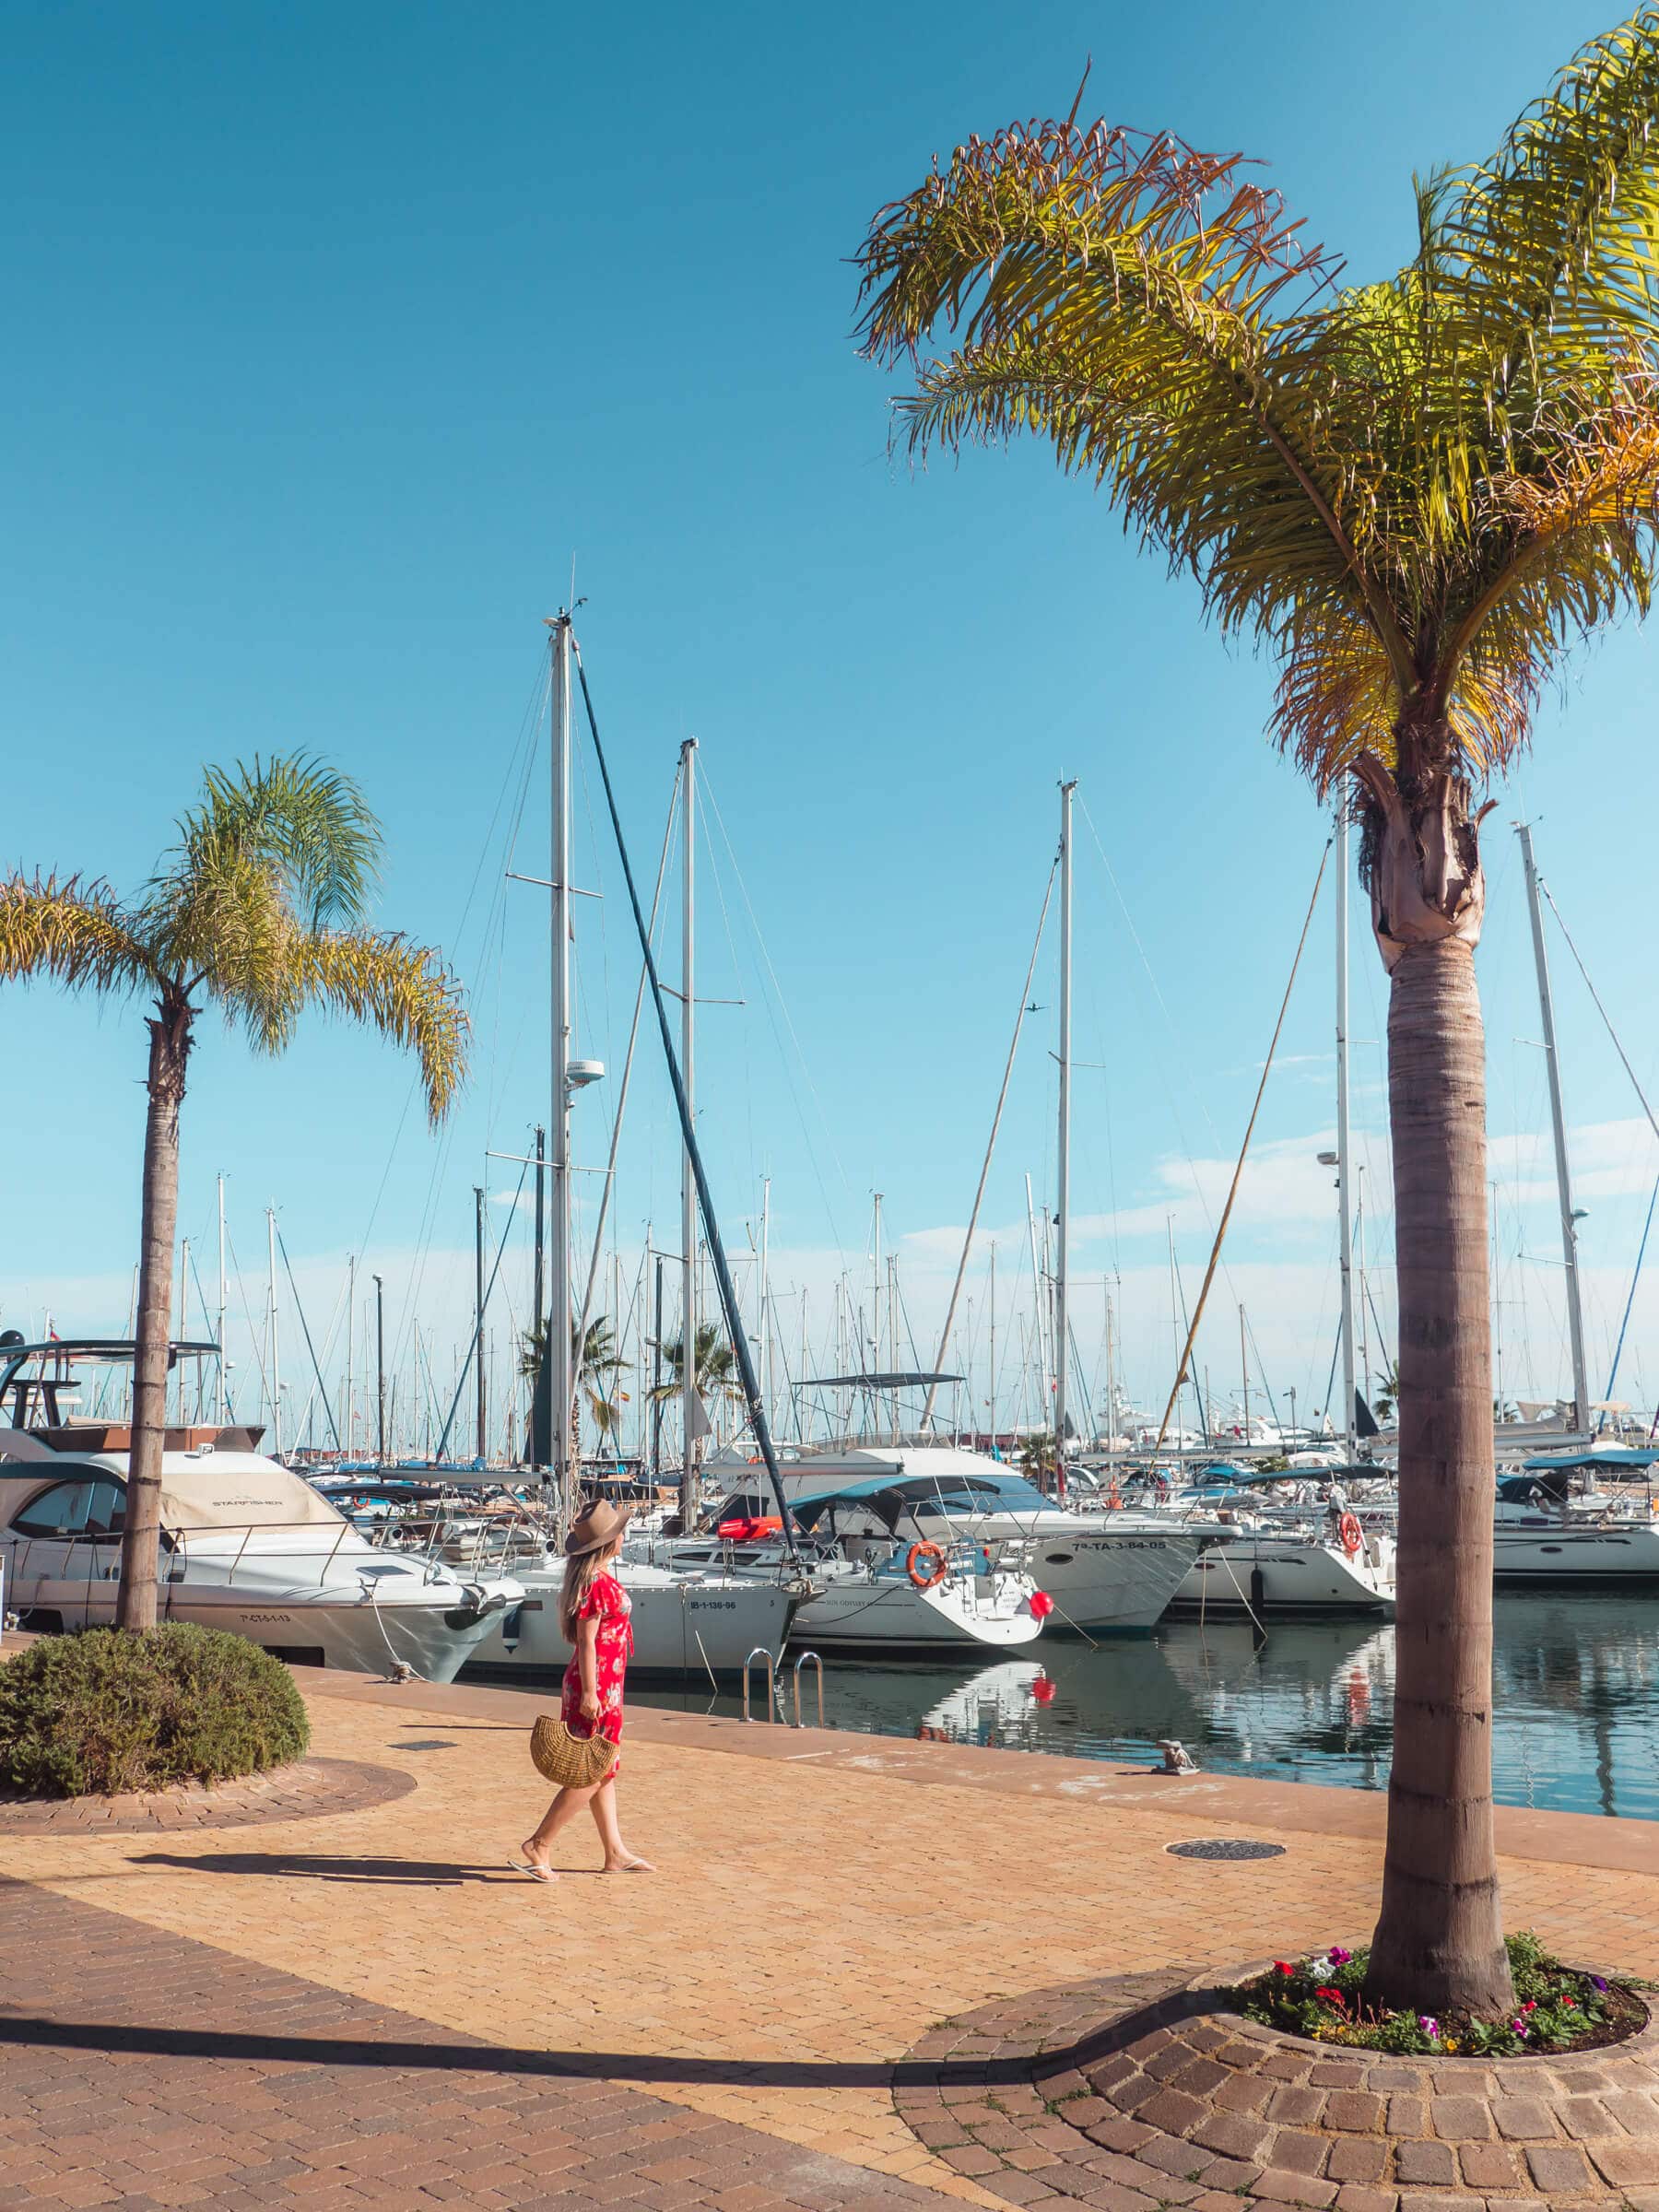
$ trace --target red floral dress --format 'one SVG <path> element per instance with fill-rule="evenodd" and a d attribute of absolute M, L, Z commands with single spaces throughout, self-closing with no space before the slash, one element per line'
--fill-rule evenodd
<path fill-rule="evenodd" d="M 624 1678 L 633 1646 L 629 1595 L 614 1576 L 607 1573 L 597 1576 L 578 1614 L 577 1620 L 596 1619 L 598 1624 L 594 1655 L 594 1678 L 600 1711 L 597 1721 L 591 1723 L 582 1715 L 582 1689 L 579 1659 L 574 1653 L 566 1669 L 562 1688 L 561 1719 L 573 1735 L 585 1740 L 597 1731 L 619 1745 L 622 1727 Z M 609 1769 L 611 1778 L 619 1771 L 620 1758 Z"/>

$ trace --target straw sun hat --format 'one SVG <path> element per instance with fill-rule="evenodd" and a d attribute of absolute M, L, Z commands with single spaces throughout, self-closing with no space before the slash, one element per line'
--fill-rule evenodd
<path fill-rule="evenodd" d="M 572 1524 L 564 1542 L 565 1555 L 572 1557 L 601 1549 L 612 1543 L 624 1530 L 634 1510 L 632 1506 L 619 1507 L 603 1499 L 589 1503 Z"/>

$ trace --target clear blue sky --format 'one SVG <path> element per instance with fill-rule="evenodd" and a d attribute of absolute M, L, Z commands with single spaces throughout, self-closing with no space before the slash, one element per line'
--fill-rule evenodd
<path fill-rule="evenodd" d="M 543 914 L 518 888 L 490 939 L 503 849 L 490 830 L 574 556 L 584 646 L 642 865 L 653 855 L 677 743 L 696 734 L 801 1050 L 780 1050 L 733 870 L 708 873 L 706 988 L 750 1002 L 704 1018 L 700 1078 L 712 1160 L 737 1241 L 770 1171 L 782 1282 L 865 1251 L 874 1187 L 923 1274 L 967 1208 L 1053 834 L 1056 777 L 1076 774 L 1169 1012 L 1161 1011 L 1084 828 L 1077 919 L 1079 1075 L 1078 1206 L 1128 1218 L 1081 1246 L 1084 1269 L 1122 1271 L 1151 1391 L 1166 1191 L 1236 1145 L 1323 840 L 1311 795 L 1262 737 L 1271 674 L 1198 627 L 1194 590 L 1130 546 L 1099 501 L 1034 449 L 912 473 L 887 454 L 887 376 L 855 356 L 852 256 L 869 216 L 969 131 L 1066 108 L 1090 53 L 1089 111 L 1257 155 L 1315 236 L 1370 275 L 1409 252 L 1412 170 L 1481 153 L 1606 14 L 1539 0 L 1451 7 L 1407 0 L 1387 18 L 1293 0 L 1270 11 L 1068 5 L 578 9 L 411 5 L 108 7 L 12 3 L 0 111 L 8 337 L 0 363 L 6 453 L 1 859 L 141 880 L 206 760 L 303 746 L 351 768 L 384 816 L 390 852 L 381 920 L 446 946 L 476 990 L 478 1077 L 441 1148 L 407 1120 L 408 1074 L 377 1043 L 314 1024 L 278 1066 L 208 1028 L 186 1109 L 185 1227 L 206 1233 L 216 1169 L 229 1175 L 237 1249 L 252 1268 L 267 1197 L 320 1287 L 350 1248 L 385 1268 L 396 1311 L 451 1326 L 476 1182 L 512 1182 L 483 1149 L 518 1150 L 541 1108 Z M 1649 1074 L 1652 636 L 1630 632 L 1581 661 L 1488 832 L 1493 1121 L 1525 1182 L 1543 1125 L 1527 948 L 1507 821 L 1526 806 L 1557 893 Z M 134 1253 L 144 1035 L 137 1015 L 9 992 L 0 1003 L 0 1317 L 105 1326 Z M 1263 1124 L 1300 1198 L 1243 1220 L 1236 1256 L 1286 1375 L 1324 1379 L 1329 1225 L 1305 1162 L 1330 1114 L 1326 923 Z M 1622 1298 L 1655 1148 L 1625 1127 L 1584 1139 L 1603 1178 L 1586 1230 L 1604 1307 Z M 1018 1083 L 986 1219 L 1008 1231 L 1052 1159 L 1044 1015 Z M 633 978 L 614 871 L 583 841 L 609 900 L 582 920 L 588 1045 L 618 1063 Z M 628 1250 L 651 1215 L 672 1242 L 677 1171 L 655 1066 L 644 1077 L 618 1210 Z M 1574 1123 L 1625 1124 L 1637 1110 L 1581 995 L 1562 991 Z M 1381 1036 L 1382 979 L 1359 932 L 1354 1030 Z M 539 786 L 515 865 L 542 868 Z M 1183 1267 L 1195 1279 L 1207 1239 L 1178 1220 Z M 585 1156 L 602 1150 L 600 1109 L 582 1103 Z M 1551 1295 L 1532 1262 L 1517 1307 Z"/>

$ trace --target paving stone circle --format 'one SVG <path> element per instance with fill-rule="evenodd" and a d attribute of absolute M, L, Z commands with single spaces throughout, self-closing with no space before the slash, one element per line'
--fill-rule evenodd
<path fill-rule="evenodd" d="M 210 1785 L 187 1784 L 168 1791 L 65 1799 L 0 1792 L 0 1833 L 112 1834 L 238 1828 L 360 1810 L 396 1799 L 416 1790 L 416 1779 L 399 1770 L 361 1761 L 325 1758 L 307 1758 L 279 1769 Z"/>
<path fill-rule="evenodd" d="M 1270 1859 L 1286 1853 L 1286 1846 L 1250 1839 L 1206 1839 L 1172 1843 L 1164 1847 L 1169 1855 L 1193 1860 L 1241 1862 Z"/>
<path fill-rule="evenodd" d="M 999 2001 L 931 2030 L 895 2074 L 894 2104 L 924 2146 L 991 2194 L 1018 2206 L 1088 2206 L 1126 2212 L 1176 2206 L 1187 2212 L 1240 2212 L 1241 2202 L 1371 2212 L 1659 2212 L 1659 2019 L 1620 2044 L 1584 2053 L 1515 2059 L 1403 2057 L 1320 2046 L 1216 2009 L 1219 1986 L 1259 1971 L 1253 1964 L 1228 1974 L 1182 1967 L 1064 1985 Z"/>

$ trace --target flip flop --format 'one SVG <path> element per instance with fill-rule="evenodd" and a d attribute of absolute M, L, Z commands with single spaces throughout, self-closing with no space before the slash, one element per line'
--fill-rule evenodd
<path fill-rule="evenodd" d="M 527 1876 L 531 1878 L 546 1885 L 550 1884 L 557 1878 L 552 1869 L 541 1868 L 528 1863 L 510 1858 L 505 1863 L 512 1871 Z"/>

